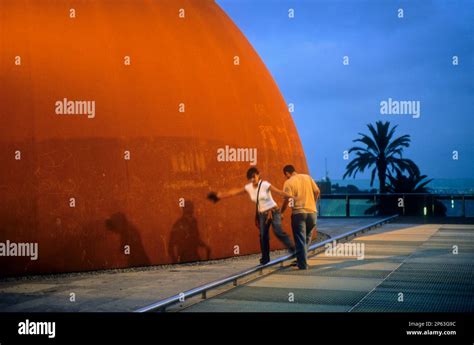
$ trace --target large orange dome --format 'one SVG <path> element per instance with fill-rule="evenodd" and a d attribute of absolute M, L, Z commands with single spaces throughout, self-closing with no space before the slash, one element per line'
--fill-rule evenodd
<path fill-rule="evenodd" d="M 205 200 L 208 191 L 243 186 L 249 161 L 219 161 L 217 153 L 220 148 L 257 148 L 257 164 L 264 178 L 281 187 L 283 181 L 282 166 L 291 163 L 304 172 L 307 166 L 298 135 L 284 100 L 269 72 L 244 36 L 214 1 L 33 1 L 7 0 L 0 2 L 0 221 L 0 242 L 38 242 L 39 255 L 37 261 L 26 257 L 0 257 L 1 274 L 77 271 L 202 260 L 259 252 L 258 234 L 253 224 L 254 206 L 246 196 L 222 201 L 215 205 Z M 272 239 L 275 249 L 280 245 Z"/>

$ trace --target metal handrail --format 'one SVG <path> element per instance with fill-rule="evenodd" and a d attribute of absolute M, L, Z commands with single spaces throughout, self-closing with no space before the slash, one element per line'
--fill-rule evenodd
<path fill-rule="evenodd" d="M 474 194 L 470 193 L 459 194 L 453 193 L 382 193 L 333 193 L 331 194 L 321 194 L 320 200 L 318 198 L 319 217 L 351 217 L 351 203 L 355 200 L 367 200 L 368 203 L 373 198 L 371 209 L 379 203 L 384 204 L 383 198 L 398 198 L 397 206 L 401 216 L 405 216 L 407 208 L 405 202 L 411 206 L 419 204 L 417 208 L 410 207 L 410 211 L 410 215 L 423 216 L 436 216 L 436 202 L 440 202 L 448 200 L 460 202 L 460 208 L 461 212 L 460 217 L 472 217 L 472 213 L 466 214 L 466 203 L 469 200 L 474 200 Z M 324 202 L 328 202 L 333 201 L 337 202 L 339 207 L 345 205 L 345 212 L 340 207 L 334 213 L 330 211 L 326 215 Z M 372 209 L 372 212 L 365 214 L 369 209 L 367 207 L 363 214 L 357 214 L 356 217 L 368 217 L 376 215 L 376 210 Z M 403 200 L 402 206 L 398 205 L 400 198 Z M 450 207 L 454 209 L 454 204 Z M 415 204 L 411 204 L 414 200 Z M 427 211 L 430 207 L 430 212 Z"/>
<path fill-rule="evenodd" d="M 145 312 L 149 312 L 158 310 L 165 311 L 167 307 L 197 295 L 202 294 L 203 298 L 206 298 L 206 293 L 207 291 L 233 282 L 237 286 L 237 280 L 239 279 L 267 268 L 291 259 L 296 255 L 292 254 L 288 254 L 286 255 L 275 259 L 264 265 L 259 265 L 232 275 L 200 286 L 156 302 L 136 310 L 134 311 L 140 313 Z M 391 216 L 356 229 L 324 241 L 309 246 L 308 251 L 313 251 L 325 245 L 351 236 L 357 233 L 366 231 L 374 227 L 388 222 L 398 217 L 398 215 L 393 215 Z"/>

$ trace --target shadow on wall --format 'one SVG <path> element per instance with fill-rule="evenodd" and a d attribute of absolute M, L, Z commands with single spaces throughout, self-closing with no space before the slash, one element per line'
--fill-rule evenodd
<path fill-rule="evenodd" d="M 209 260 L 211 256 L 211 248 L 201 240 L 196 218 L 194 216 L 194 204 L 190 201 L 186 201 L 185 206 L 182 210 L 183 211 L 182 215 L 173 225 L 171 231 L 168 249 L 169 254 L 173 262 L 178 263 L 188 262 L 200 260 Z"/>
<path fill-rule="evenodd" d="M 121 212 L 119 212 L 111 215 L 111 216 L 105 223 L 108 230 L 120 235 L 120 245 L 121 251 L 124 251 L 125 246 L 129 246 L 130 250 L 130 254 L 126 255 L 129 266 L 144 266 L 151 263 L 147 255 L 137 228 L 133 224 L 129 222 L 125 214 Z"/>

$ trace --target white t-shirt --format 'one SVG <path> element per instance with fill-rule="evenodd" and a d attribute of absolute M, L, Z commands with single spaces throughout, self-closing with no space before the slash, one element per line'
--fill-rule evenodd
<path fill-rule="evenodd" d="M 271 184 L 266 181 L 262 181 L 259 193 L 259 212 L 264 212 L 276 206 L 277 206 L 276 202 L 273 200 L 270 189 Z M 254 187 L 251 182 L 244 187 L 253 202 L 256 202 L 258 187 Z"/>

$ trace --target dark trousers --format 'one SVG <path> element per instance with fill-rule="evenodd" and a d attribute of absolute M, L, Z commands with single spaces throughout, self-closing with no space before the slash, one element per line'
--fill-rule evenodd
<path fill-rule="evenodd" d="M 308 267 L 307 262 L 307 251 L 309 246 L 311 242 L 312 233 L 316 225 L 316 213 L 299 213 L 291 215 L 291 224 L 295 243 L 297 264 L 300 269 L 305 269 Z"/>
<path fill-rule="evenodd" d="M 282 227 L 281 216 L 279 209 L 273 209 L 259 214 L 260 229 L 260 242 L 262 257 L 260 261 L 262 264 L 267 263 L 270 259 L 270 250 L 269 231 L 271 225 L 275 235 L 290 251 L 294 251 L 294 246 L 289 236 L 284 231 Z M 272 212 L 272 222 L 265 223 L 269 212 Z"/>

